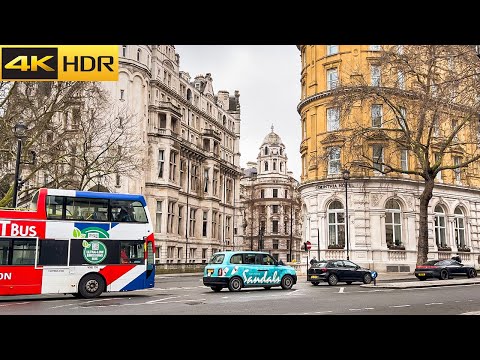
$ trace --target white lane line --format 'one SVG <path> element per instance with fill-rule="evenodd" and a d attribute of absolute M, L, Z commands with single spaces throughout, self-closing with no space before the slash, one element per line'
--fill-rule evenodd
<path fill-rule="evenodd" d="M 331 313 L 334 311 L 317 311 L 319 312 L 315 312 L 315 314 Z"/>
<path fill-rule="evenodd" d="M 425 304 L 426 306 L 435 305 L 441 305 L 444 303 L 440 303 L 434 302 L 436 303 L 429 303 Z"/>
<path fill-rule="evenodd" d="M 224 297 L 221 298 L 223 299 L 228 299 L 228 296 L 224 296 Z"/>
<path fill-rule="evenodd" d="M 352 308 L 348 310 L 353 311 L 362 311 L 362 309 L 361 308 L 357 309 L 356 308 Z"/>
<path fill-rule="evenodd" d="M 16 303 L 0 304 L 0 307 L 7 306 L 18 305 L 27 304 L 31 302 L 18 302 Z"/>
<path fill-rule="evenodd" d="M 395 308 L 410 307 L 410 306 L 411 305 L 396 305 L 392 306 L 390 306 L 388 307 Z"/>
<path fill-rule="evenodd" d="M 344 287 L 340 287 L 340 288 L 338 293 L 344 293 Z"/>
<path fill-rule="evenodd" d="M 366 310 L 374 310 L 374 308 L 366 307 L 368 308 L 363 308 Z"/>
<path fill-rule="evenodd" d="M 165 298 L 161 299 L 153 300 L 143 303 L 146 304 L 152 304 L 162 302 L 166 300 L 174 299 L 180 297 L 178 296 L 174 296 Z"/>
<path fill-rule="evenodd" d="M 459 315 L 480 315 L 480 311 L 475 311 L 471 312 L 462 313 Z"/>

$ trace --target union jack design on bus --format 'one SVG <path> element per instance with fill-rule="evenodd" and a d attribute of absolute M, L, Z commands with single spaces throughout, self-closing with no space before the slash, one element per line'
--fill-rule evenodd
<path fill-rule="evenodd" d="M 91 298 L 99 296 L 104 292 L 121 291 L 130 291 L 154 287 L 155 270 L 153 229 L 145 198 L 141 195 L 53 189 L 42 188 L 33 197 L 30 209 L 0 209 L 0 295 L 24 295 L 61 293 L 74 295 L 78 297 Z"/>

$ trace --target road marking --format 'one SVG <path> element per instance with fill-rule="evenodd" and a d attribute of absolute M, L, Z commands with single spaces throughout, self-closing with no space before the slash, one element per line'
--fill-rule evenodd
<path fill-rule="evenodd" d="M 366 310 L 374 310 L 374 308 L 366 307 L 368 308 L 363 308 Z"/>
<path fill-rule="evenodd" d="M 5 306 L 18 305 L 27 304 L 31 302 L 18 302 L 16 303 L 0 304 L 0 306 Z"/>
<path fill-rule="evenodd" d="M 426 306 L 435 305 L 441 305 L 444 303 L 429 303 L 425 304 Z"/>
<path fill-rule="evenodd" d="M 162 299 L 153 300 L 143 303 L 146 304 L 152 304 L 162 302 L 166 300 L 175 299 L 173 298 L 177 298 L 180 296 L 173 296 L 171 297 L 164 298 Z"/>
<path fill-rule="evenodd" d="M 354 309 L 348 309 L 351 311 L 360 311 L 363 309 L 358 309 L 352 308 Z"/>
<path fill-rule="evenodd" d="M 317 311 L 319 312 L 315 312 L 315 314 L 330 313 L 334 312 L 332 311 Z"/>
<path fill-rule="evenodd" d="M 224 297 L 221 298 L 223 299 L 228 299 L 228 296 L 224 296 Z"/>
<path fill-rule="evenodd" d="M 475 311 L 471 312 L 462 313 L 459 315 L 480 315 L 480 311 Z"/>
<path fill-rule="evenodd" d="M 344 287 L 340 287 L 339 292 L 340 293 L 344 293 Z"/>
<path fill-rule="evenodd" d="M 390 306 L 388 307 L 394 308 L 409 307 L 411 306 L 409 305 L 393 305 L 395 306 Z"/>

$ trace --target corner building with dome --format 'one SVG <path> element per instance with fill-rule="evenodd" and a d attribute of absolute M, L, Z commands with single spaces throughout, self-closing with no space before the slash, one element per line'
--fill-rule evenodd
<path fill-rule="evenodd" d="M 311 254 L 317 254 L 318 249 L 323 259 L 349 259 L 358 264 L 382 272 L 413 272 L 417 261 L 417 242 L 419 231 L 419 197 L 423 190 L 424 184 L 420 178 L 405 174 L 385 175 L 371 171 L 351 171 L 348 181 L 343 180 L 342 173 L 350 155 L 342 146 L 342 123 L 337 112 L 330 105 L 333 96 L 331 91 L 338 83 L 347 82 L 353 70 L 370 82 L 380 77 L 381 69 L 377 68 L 375 59 L 380 53 L 381 45 L 298 45 L 301 57 L 301 99 L 297 109 L 301 117 L 301 127 L 302 135 L 300 149 L 302 168 L 299 191 L 302 199 L 303 241 L 310 241 L 312 245 Z M 479 238 L 480 198 L 478 170 L 461 171 L 445 170 L 435 179 L 435 185 L 428 209 L 428 259 L 447 259 L 458 255 L 464 264 L 479 266 L 480 243 Z M 358 114 L 363 117 L 366 124 L 374 111 L 367 102 L 358 102 Z M 400 166 L 415 166 L 414 157 L 399 151 L 398 158 Z"/>
<path fill-rule="evenodd" d="M 272 125 L 271 132 L 266 135 L 260 147 L 256 162 L 249 162 L 240 181 L 240 212 L 243 218 L 242 223 L 243 250 L 267 251 L 275 258 L 284 262 L 300 261 L 301 251 L 301 212 L 300 197 L 298 191 L 298 181 L 294 179 L 292 172 L 288 170 L 287 165 L 288 160 L 284 145 L 279 135 L 275 133 Z"/>

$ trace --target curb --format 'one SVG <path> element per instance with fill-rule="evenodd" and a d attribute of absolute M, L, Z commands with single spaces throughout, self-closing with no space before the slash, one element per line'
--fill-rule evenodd
<path fill-rule="evenodd" d="M 428 280 L 415 282 L 399 282 L 375 284 L 364 284 L 360 285 L 361 287 L 374 288 L 387 288 L 394 289 L 415 288 L 432 287 L 447 286 L 451 286 L 469 284 L 480 284 L 480 279 L 470 279 L 458 280 L 453 280 Z"/>

